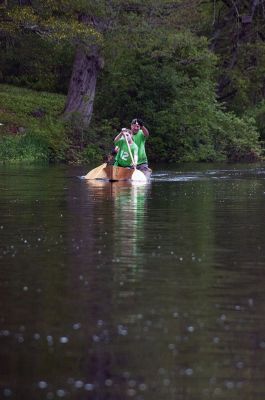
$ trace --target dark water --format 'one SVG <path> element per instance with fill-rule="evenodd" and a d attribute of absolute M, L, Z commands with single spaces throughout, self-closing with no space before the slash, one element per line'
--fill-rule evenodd
<path fill-rule="evenodd" d="M 134 399 L 141 400 L 201 400 L 208 399 L 265 400 L 265 297 L 265 166 L 259 165 L 196 165 L 183 167 L 157 168 L 149 185 L 89 182 L 76 178 L 87 172 L 87 168 L 53 167 L 0 167 L 0 211 L 0 399 L 33 400 L 43 399 L 114 400 Z"/>

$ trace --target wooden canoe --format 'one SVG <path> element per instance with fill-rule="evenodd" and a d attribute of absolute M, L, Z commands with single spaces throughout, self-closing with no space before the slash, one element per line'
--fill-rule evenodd
<path fill-rule="evenodd" d="M 152 170 L 148 169 L 147 171 L 143 171 L 126 168 L 115 166 L 104 164 L 92 170 L 86 175 L 83 177 L 86 179 L 101 179 L 111 181 L 148 181 L 151 175 Z"/>

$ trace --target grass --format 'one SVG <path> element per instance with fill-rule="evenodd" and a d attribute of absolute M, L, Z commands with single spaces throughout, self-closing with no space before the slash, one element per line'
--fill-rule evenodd
<path fill-rule="evenodd" d="M 46 92 L 39 92 L 15 86 L 0 84 L 0 160 L 3 162 L 9 162 L 24 161 L 28 162 L 39 161 L 48 161 L 52 159 L 63 159 L 67 145 L 67 139 L 64 124 L 60 116 L 64 106 L 65 96 Z"/>

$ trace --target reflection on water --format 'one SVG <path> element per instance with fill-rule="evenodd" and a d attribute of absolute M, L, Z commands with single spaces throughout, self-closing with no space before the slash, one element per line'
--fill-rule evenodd
<path fill-rule="evenodd" d="M 67 167 L 0 167 L 1 210 L 0 231 L 0 348 L 1 364 L 0 399 L 46 399 L 123 400 L 128 398 L 151 400 L 202 399 L 259 400 L 264 398 L 265 346 L 264 304 L 264 285 L 263 281 L 265 260 L 264 245 L 265 182 L 263 166 L 238 166 L 234 168 L 214 165 L 188 166 L 154 171 L 150 184 L 118 182 L 84 181 L 78 179 L 85 171 Z"/>

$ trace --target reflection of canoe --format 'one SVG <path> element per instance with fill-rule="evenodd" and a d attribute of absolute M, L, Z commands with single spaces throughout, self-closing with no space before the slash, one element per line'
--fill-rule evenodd
<path fill-rule="evenodd" d="M 152 170 L 150 169 L 143 171 L 120 167 L 104 164 L 90 171 L 84 178 L 87 179 L 101 179 L 111 181 L 125 181 L 129 180 L 134 181 L 146 181 L 150 178 Z"/>

